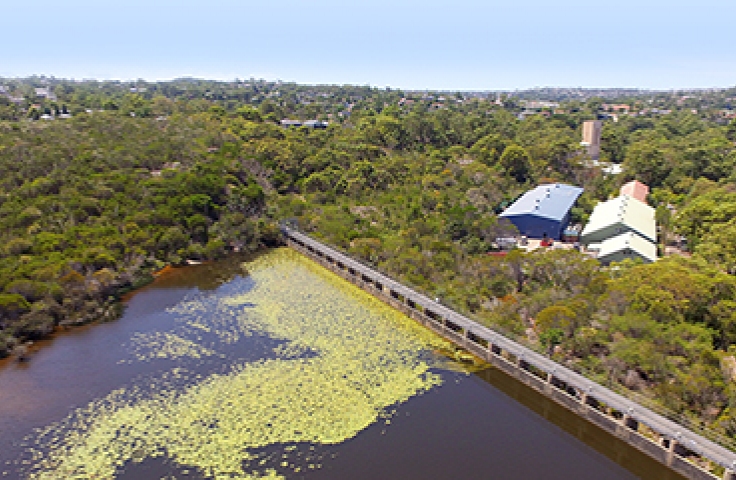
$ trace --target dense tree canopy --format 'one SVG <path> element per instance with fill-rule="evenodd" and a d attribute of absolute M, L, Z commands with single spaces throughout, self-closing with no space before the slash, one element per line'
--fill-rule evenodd
<path fill-rule="evenodd" d="M 705 114 L 695 114 L 691 102 L 654 94 L 648 103 L 636 96 L 619 100 L 648 113 L 605 122 L 602 160 L 623 163 L 624 174 L 608 175 L 588 160 L 578 147 L 582 121 L 600 116 L 603 100 L 565 102 L 560 110 L 518 119 L 524 101 L 505 96 L 502 100 L 352 87 L 309 87 L 253 81 L 222 83 L 191 80 L 131 86 L 113 82 L 55 82 L 55 98 L 29 101 L 40 79 L 10 82 L 10 91 L 29 99 L 26 103 L 0 102 L 0 356 L 22 342 L 48 334 L 56 326 L 116 316 L 118 294 L 147 280 L 155 269 L 189 260 L 215 259 L 231 250 L 255 249 L 278 242 L 276 220 L 295 217 L 303 229 L 539 350 L 606 383 L 631 390 L 729 434 L 736 434 L 734 376 L 720 367 L 736 350 L 736 223 L 735 128 L 701 104 Z M 547 182 L 568 182 L 586 188 L 572 214 L 574 224 L 584 222 L 597 201 L 606 199 L 631 177 L 649 183 L 660 226 L 661 252 L 684 239 L 693 256 L 670 256 L 648 266 L 628 262 L 608 268 L 574 250 L 511 251 L 507 256 L 491 255 L 498 240 L 516 233 L 497 213 L 531 186 Z M 331 120 L 327 129 L 283 128 L 277 123 L 284 118 Z M 667 114 L 652 113 L 652 106 L 671 108 Z M 40 119 L 47 108 L 56 120 Z"/>

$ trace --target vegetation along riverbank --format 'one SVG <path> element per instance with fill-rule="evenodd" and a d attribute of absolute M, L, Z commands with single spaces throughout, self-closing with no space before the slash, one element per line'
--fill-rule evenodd
<path fill-rule="evenodd" d="M 119 292 L 148 280 L 152 271 L 172 264 L 218 258 L 233 250 L 245 251 L 278 244 L 277 220 L 295 217 L 303 229 L 493 327 L 503 331 L 606 384 L 628 391 L 723 434 L 736 435 L 736 243 L 736 146 L 736 124 L 722 113 L 734 89 L 692 93 L 623 92 L 614 98 L 595 97 L 557 98 L 554 91 L 495 96 L 378 90 L 366 87 L 310 87 L 283 83 L 179 81 L 161 83 L 73 82 L 45 79 L 55 98 L 20 102 L 0 99 L 0 356 L 27 341 L 43 337 L 57 326 L 115 317 Z M 497 215 L 523 192 L 543 183 L 569 183 L 585 189 L 571 213 L 571 224 L 585 224 L 596 203 L 616 194 L 621 184 L 636 178 L 651 187 L 648 201 L 657 211 L 659 261 L 649 264 L 626 262 L 607 267 L 573 249 L 512 250 L 503 256 L 491 255 L 502 239 L 517 232 Z M 603 118 L 600 162 L 593 164 L 579 146 L 583 121 Z M 30 93 L 42 79 L 2 80 L 15 99 Z M 555 102 L 555 107 L 531 108 L 531 99 Z M 601 165 L 618 164 L 623 173 L 612 174 Z M 322 123 L 280 123 L 283 119 L 326 121 Z M 615 114 L 610 105 L 629 107 Z"/>

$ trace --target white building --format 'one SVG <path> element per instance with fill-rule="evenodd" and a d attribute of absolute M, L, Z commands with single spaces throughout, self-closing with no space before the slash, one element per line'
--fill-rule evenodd
<path fill-rule="evenodd" d="M 647 263 L 655 262 L 657 258 L 657 250 L 655 244 L 632 232 L 627 232 L 605 240 L 599 244 L 595 244 L 589 245 L 588 249 L 594 251 L 598 252 L 597 257 L 599 261 L 605 265 L 615 262 L 619 262 L 627 258 L 638 258 Z"/>
<path fill-rule="evenodd" d="M 49 88 L 35 88 L 35 92 L 37 97 L 40 97 L 45 98 L 51 101 L 56 101 L 56 97 L 52 90 Z"/>
<path fill-rule="evenodd" d="M 632 232 L 652 243 L 656 243 L 656 231 L 655 210 L 648 205 L 627 195 L 623 195 L 610 200 L 599 203 L 594 209 L 587 224 L 581 234 L 581 242 L 585 245 L 600 243 L 605 240 L 627 232 Z"/>

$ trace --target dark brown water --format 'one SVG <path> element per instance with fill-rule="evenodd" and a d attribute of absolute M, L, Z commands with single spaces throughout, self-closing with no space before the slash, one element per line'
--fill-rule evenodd
<path fill-rule="evenodd" d="M 310 446 L 320 460 L 320 468 L 306 472 L 280 471 L 277 461 L 270 466 L 288 478 L 331 479 L 622 479 L 639 478 L 680 479 L 675 474 L 493 368 L 473 375 L 439 368 L 444 383 L 395 406 L 390 425 L 377 421 L 342 443 Z M 180 381 L 193 383 L 213 375 L 230 371 L 233 367 L 271 357 L 279 341 L 257 334 L 220 347 L 221 356 L 211 359 L 165 359 L 153 362 L 120 362 L 131 357 L 129 338 L 142 333 L 168 332 L 175 327 L 177 314 L 166 310 L 189 298 L 212 298 L 250 290 L 255 282 L 240 268 L 241 260 L 233 258 L 226 261 L 174 270 L 130 297 L 125 315 L 115 322 L 76 329 L 58 335 L 41 347 L 25 365 L 7 361 L 0 363 L 0 479 L 25 478 L 23 460 L 29 460 L 28 449 L 37 435 L 33 431 L 61 421 L 76 409 L 108 395 L 114 390 L 139 385 L 151 385 L 167 371 L 182 366 L 195 374 Z M 126 463 L 114 477 L 120 479 L 207 478 L 196 468 L 180 466 L 162 457 Z M 282 449 L 282 444 L 262 447 L 263 455 Z"/>

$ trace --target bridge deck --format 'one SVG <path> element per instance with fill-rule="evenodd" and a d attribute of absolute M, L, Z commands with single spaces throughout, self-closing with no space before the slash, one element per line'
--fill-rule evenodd
<path fill-rule="evenodd" d="M 282 230 L 285 236 L 310 249 L 315 253 L 339 263 L 360 275 L 421 307 L 426 312 L 431 312 L 459 328 L 462 336 L 472 341 L 473 337 L 487 341 L 489 349 L 494 346 L 515 356 L 519 361 L 532 366 L 565 383 L 590 399 L 594 399 L 640 423 L 645 425 L 664 438 L 673 440 L 683 447 L 728 469 L 727 476 L 736 466 L 736 454 L 720 445 L 702 436 L 591 380 L 539 353 L 532 350 L 490 329 L 404 285 L 334 249 L 321 243 L 302 233 L 283 225 Z"/>

